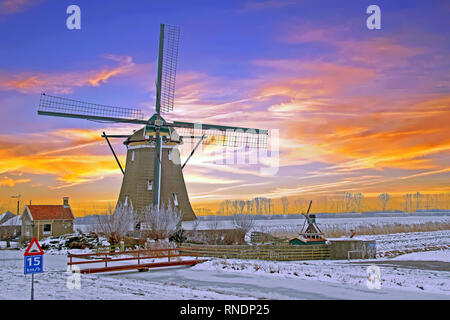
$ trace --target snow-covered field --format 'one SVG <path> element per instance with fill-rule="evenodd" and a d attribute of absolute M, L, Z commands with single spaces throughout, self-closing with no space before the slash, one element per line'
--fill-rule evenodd
<path fill-rule="evenodd" d="M 317 218 L 316 223 L 322 231 L 329 229 L 338 228 L 347 230 L 354 229 L 360 226 L 374 225 L 379 226 L 397 224 L 407 225 L 420 224 L 424 224 L 433 222 L 450 223 L 450 216 L 440 216 L 429 215 L 425 216 L 385 217 L 363 217 L 341 218 Z M 254 230 L 267 232 L 273 230 L 299 230 L 304 225 L 305 219 L 272 219 L 270 220 L 255 220 Z M 232 220 L 219 220 L 217 228 L 233 228 Z M 200 221 L 197 226 L 198 230 L 206 229 L 210 228 L 211 221 Z M 190 230 L 194 228 L 195 222 L 187 221 L 183 223 L 183 228 Z"/>
<path fill-rule="evenodd" d="M 411 260 L 416 261 L 436 261 L 431 265 L 413 263 L 405 264 L 397 264 L 397 259 L 390 259 L 339 261 L 310 261 L 288 262 L 274 262 L 251 260 L 225 259 L 214 259 L 198 265 L 193 269 L 202 270 L 214 270 L 218 272 L 227 272 L 272 275 L 280 277 L 294 278 L 350 285 L 361 288 L 366 287 L 367 273 L 367 266 L 376 265 L 380 267 L 381 287 L 395 289 L 402 289 L 417 292 L 437 293 L 447 295 L 450 300 L 450 264 L 448 260 L 450 256 L 450 250 L 443 250 L 438 252 L 434 252 L 428 257 L 431 252 L 423 252 L 419 255 L 401 258 L 403 262 Z"/>
<path fill-rule="evenodd" d="M 384 217 L 363 217 L 341 218 L 317 218 L 317 223 L 319 227 L 323 231 L 330 229 L 338 228 L 346 230 L 354 229 L 360 226 L 374 225 L 379 226 L 397 224 L 408 225 L 432 223 L 450 223 L 450 215 L 434 215 L 430 214 L 421 216 Z M 273 230 L 300 230 L 306 220 L 302 219 L 281 219 L 259 220 L 255 220 L 254 231 L 262 231 L 267 232 Z M 192 230 L 194 227 L 198 230 L 211 229 L 212 221 L 201 220 L 197 222 L 189 221 L 184 221 L 182 225 L 185 230 Z M 218 220 L 216 229 L 228 229 L 234 227 L 231 220 Z M 74 230 L 79 229 L 84 232 L 95 230 L 95 226 L 88 224 L 79 224 L 75 223 Z"/>
<path fill-rule="evenodd" d="M 44 257 L 44 273 L 35 275 L 35 299 L 42 299 L 236 299 L 450 299 L 450 230 L 419 232 L 356 236 L 360 239 L 376 240 L 378 258 L 374 260 L 333 260 L 286 262 L 228 259 L 228 260 L 213 258 L 206 262 L 190 267 L 152 269 L 148 272 L 137 272 L 133 271 L 98 274 L 81 275 L 81 289 L 68 288 L 67 282 L 73 274 L 67 272 L 67 251 L 47 251 Z M 23 249 L 19 250 L 0 250 L 0 299 L 29 299 L 31 275 L 23 275 Z M 442 221 L 448 222 L 449 217 L 413 217 L 342 219 L 329 218 L 318 221 L 323 228 L 325 224 L 353 227 L 358 223 L 365 224 L 370 223 L 379 225 L 397 223 L 413 224 Z M 367 268 L 374 265 L 380 268 L 381 289 L 368 289 L 367 284 Z M 303 220 L 281 220 L 257 220 L 257 226 L 269 226 L 273 228 L 303 224 Z M 203 222 L 201 227 L 208 228 L 208 222 Z M 221 227 L 227 228 L 226 220 Z M 82 250 L 69 250 L 78 253 Z M 0 243 L 3 248 L 5 243 Z"/>
<path fill-rule="evenodd" d="M 440 252 L 428 252 L 412 258 L 412 262 L 407 259 L 390 259 L 339 261 L 272 262 L 252 260 L 222 259 L 213 259 L 193 267 L 172 268 L 145 272 L 122 272 L 99 274 L 81 275 L 80 290 L 66 285 L 71 274 L 66 272 L 67 256 L 46 254 L 44 258 L 44 273 L 35 275 L 35 299 L 178 299 L 345 299 L 450 299 L 450 273 L 449 250 Z M 0 299 L 29 299 L 31 275 L 23 275 L 23 250 L 2 250 L 0 254 Z M 381 268 L 381 289 L 368 289 L 366 284 L 367 274 L 367 267 L 374 264 Z M 420 262 L 429 264 L 416 266 Z M 429 259 L 434 260 L 430 265 Z M 426 257 L 431 253 L 432 257 Z"/>

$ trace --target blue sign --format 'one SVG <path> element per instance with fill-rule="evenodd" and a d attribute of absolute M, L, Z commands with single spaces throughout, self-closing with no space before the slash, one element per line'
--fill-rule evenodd
<path fill-rule="evenodd" d="M 43 255 L 34 255 L 32 256 L 24 256 L 24 274 L 28 274 L 41 273 L 43 272 Z"/>

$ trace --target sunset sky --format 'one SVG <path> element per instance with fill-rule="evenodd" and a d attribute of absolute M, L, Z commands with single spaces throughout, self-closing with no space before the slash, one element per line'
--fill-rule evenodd
<path fill-rule="evenodd" d="M 207 146 L 195 154 L 184 170 L 187 187 L 193 206 L 213 204 L 226 199 L 250 199 L 257 196 L 271 197 L 329 195 L 344 191 L 365 193 L 368 197 L 386 191 L 394 195 L 409 192 L 437 193 L 450 191 L 450 8 L 449 1 L 322 1 L 268 0 L 258 1 L 128 1 L 0 0 L 0 209 L 15 211 L 15 200 L 10 197 L 21 193 L 23 203 L 59 204 L 64 196 L 69 196 L 76 215 L 90 213 L 116 201 L 120 188 L 122 175 L 106 143 L 100 136 L 102 131 L 112 134 L 129 134 L 140 126 L 98 123 L 84 120 L 37 116 L 40 92 L 96 103 L 141 109 L 149 117 L 154 113 L 156 68 L 160 22 L 180 26 L 181 34 L 174 112 L 163 115 L 168 120 L 211 123 L 268 129 L 271 133 L 271 142 L 279 142 L 278 161 L 260 160 L 258 164 L 221 164 L 217 149 Z M 381 9 L 381 30 L 368 30 L 366 7 L 376 3 Z M 81 30 L 68 30 L 66 8 L 75 3 L 81 8 Z M 113 145 L 124 165 L 126 150 L 121 140 L 115 140 Z M 186 144 L 181 150 L 182 160 L 187 158 L 192 147 Z M 263 170 L 278 164 L 277 170 Z"/>

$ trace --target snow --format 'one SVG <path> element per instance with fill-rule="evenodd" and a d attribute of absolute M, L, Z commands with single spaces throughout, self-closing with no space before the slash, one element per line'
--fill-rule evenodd
<path fill-rule="evenodd" d="M 344 285 L 351 285 L 361 288 L 366 288 L 367 271 L 367 267 L 371 265 L 379 265 L 381 272 L 381 285 L 385 288 L 407 290 L 417 292 L 424 292 L 446 294 L 450 300 L 450 265 L 447 266 L 447 271 L 425 270 L 379 264 L 375 261 L 360 260 L 358 261 L 315 261 L 281 262 L 231 259 L 227 260 L 221 259 L 213 259 L 192 268 L 196 270 L 212 270 L 216 272 L 231 273 L 242 273 L 256 275 L 269 275 L 273 277 L 295 279 L 314 280 L 322 282 L 327 282 Z"/>
<path fill-rule="evenodd" d="M 215 259 L 193 267 L 168 268 L 146 272 L 123 272 L 81 275 L 80 289 L 68 289 L 67 284 L 70 275 L 67 271 L 67 256 L 44 254 L 44 273 L 35 275 L 35 299 L 48 299 L 52 300 L 69 299 L 105 300 L 112 299 L 143 299 L 148 300 L 165 299 L 192 299 L 196 300 L 227 299 L 450 299 L 448 273 L 431 271 L 398 269 L 396 273 L 392 273 L 393 269 L 381 268 L 382 288 L 378 290 L 368 289 L 365 284 L 366 274 L 366 265 L 359 265 L 354 262 L 336 261 L 273 262 L 242 260 L 226 260 L 228 267 L 223 268 L 222 259 Z M 30 299 L 31 275 L 23 275 L 23 250 L 2 250 L 0 256 L 0 299 Z M 261 268 L 255 271 L 255 263 L 260 263 Z M 271 274 L 271 270 L 280 270 Z"/>
<path fill-rule="evenodd" d="M 353 229 L 362 226 L 374 225 L 379 226 L 397 224 L 409 225 L 414 224 L 424 224 L 433 222 L 438 223 L 450 223 L 450 215 L 430 215 L 417 216 L 385 217 L 362 217 L 340 218 L 317 218 L 317 224 L 322 231 L 337 228 L 347 230 Z M 303 218 L 299 219 L 278 219 L 275 217 L 274 219 L 262 220 L 255 220 L 254 231 L 261 231 L 266 232 L 274 230 L 299 230 L 303 225 L 305 220 Z M 183 221 L 183 228 L 187 230 L 192 230 L 197 222 L 197 230 L 209 229 L 211 221 L 205 220 L 199 220 L 198 222 L 194 221 Z M 233 228 L 233 224 L 231 220 L 218 220 L 218 229 L 222 229 Z"/>
<path fill-rule="evenodd" d="M 450 263 L 450 250 L 436 250 L 438 251 L 418 252 L 417 252 L 406 254 L 401 255 L 392 259 L 393 260 L 400 260 L 427 261 L 440 261 Z"/>
<path fill-rule="evenodd" d="M 213 291 L 182 287 L 168 280 L 155 282 L 147 281 L 143 282 L 138 279 L 123 278 L 123 273 L 116 277 L 106 274 L 81 275 L 81 289 L 69 289 L 67 285 L 68 277 L 72 275 L 67 272 L 67 257 L 60 255 L 54 255 L 44 254 L 44 272 L 35 276 L 35 299 L 49 299 L 53 300 L 72 299 L 102 300 L 115 299 L 218 299 L 240 299 L 233 295 L 223 294 Z M 30 299 L 31 275 L 23 275 L 23 251 L 0 251 L 0 300 L 7 299 Z"/>
<path fill-rule="evenodd" d="M 190 267 L 152 269 L 148 272 L 127 271 L 96 274 L 81 275 L 81 289 L 68 289 L 66 280 L 74 274 L 67 273 L 67 253 L 88 253 L 90 249 L 62 250 L 46 250 L 44 257 L 44 273 L 35 275 L 35 299 L 85 299 L 89 300 L 128 299 L 225 299 L 380 299 L 450 299 L 450 230 L 428 232 L 418 232 L 372 235 L 357 235 L 357 239 L 376 241 L 377 251 L 377 259 L 369 260 L 331 260 L 286 262 L 211 258 L 209 261 Z M 0 250 L 0 299 L 29 299 L 31 275 L 23 275 L 23 256 L 24 248 L 17 250 Z M 396 217 L 341 219 L 329 218 L 320 220 L 321 225 L 353 227 L 357 224 L 425 223 L 438 220 L 448 222 L 449 216 Z M 367 268 L 374 265 L 379 267 L 381 272 L 381 289 L 377 290 L 367 288 Z M 273 228 L 303 224 L 303 220 L 296 221 L 279 219 L 257 221 L 257 226 L 265 226 Z M 209 221 L 201 221 L 206 229 Z M 0 241 L 0 245 L 3 249 L 7 243 Z M 11 242 L 11 246 L 16 246 L 17 242 Z M 221 227 L 227 227 L 227 222 Z"/>
<path fill-rule="evenodd" d="M 370 235 L 362 235 L 357 237 L 357 239 L 366 240 L 376 240 L 377 256 L 380 257 L 389 256 L 391 257 L 406 253 L 418 251 L 431 251 L 445 249 L 450 249 L 450 230 L 440 230 L 442 231 L 424 232 L 398 233 L 394 234 Z"/>
<path fill-rule="evenodd" d="M 10 219 L 9 219 L 2 224 L 0 225 L 3 226 L 20 226 L 22 225 L 22 221 L 20 216 L 16 216 Z M 1 221 L 1 217 L 0 219 Z"/>

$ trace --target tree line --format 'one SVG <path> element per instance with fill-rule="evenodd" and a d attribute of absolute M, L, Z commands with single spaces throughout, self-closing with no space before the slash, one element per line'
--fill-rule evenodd
<path fill-rule="evenodd" d="M 311 212 L 340 213 L 385 212 L 393 212 L 397 211 L 412 213 L 421 211 L 450 210 L 450 193 L 444 193 L 426 194 L 419 192 L 402 194 L 402 196 L 393 196 L 387 192 L 380 193 L 375 197 L 365 197 L 361 192 L 343 192 L 328 196 L 324 196 L 314 197 Z M 298 214 L 306 212 L 310 199 L 301 197 L 297 198 L 292 198 L 284 197 L 272 199 L 273 198 L 257 197 L 250 200 L 227 200 L 220 202 L 219 207 L 216 212 L 217 215 L 255 214 L 262 215 L 285 214 Z M 207 213 L 212 215 L 212 209 L 196 208 L 196 213 L 201 215 Z"/>

